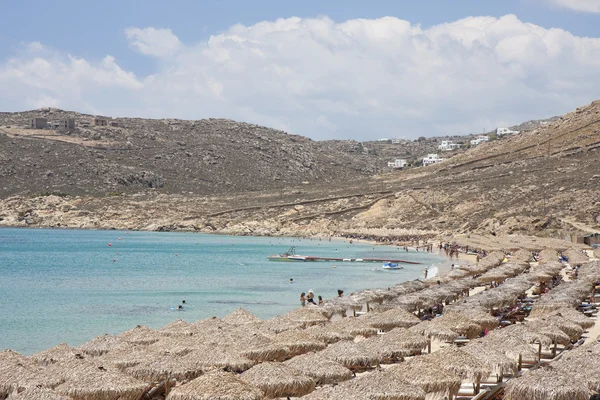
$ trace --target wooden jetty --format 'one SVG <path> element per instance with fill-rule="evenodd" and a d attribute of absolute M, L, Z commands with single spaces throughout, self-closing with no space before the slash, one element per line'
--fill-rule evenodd
<path fill-rule="evenodd" d="M 397 259 L 366 258 L 352 258 L 332 257 L 310 256 L 299 255 L 295 254 L 295 246 L 286 252 L 281 254 L 268 256 L 269 261 L 279 261 L 286 262 L 291 261 L 300 262 L 316 262 L 320 261 L 331 262 L 378 262 L 383 263 L 388 262 L 402 264 L 423 264 L 420 262 Z"/>

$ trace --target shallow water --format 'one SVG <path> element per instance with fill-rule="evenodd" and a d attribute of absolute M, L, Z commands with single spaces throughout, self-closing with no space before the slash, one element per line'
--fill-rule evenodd
<path fill-rule="evenodd" d="M 223 316 L 242 306 L 261 318 L 270 318 L 299 306 L 299 294 L 310 289 L 325 299 L 336 296 L 337 289 L 343 289 L 346 294 L 360 289 L 386 287 L 402 281 L 422 278 L 424 267 L 449 262 L 435 254 L 412 251 L 408 252 L 389 246 L 373 246 L 362 243 L 350 244 L 340 240 L 327 241 L 285 238 L 237 237 L 188 233 L 173 233 L 0 228 L 0 349 L 10 348 L 28 355 L 63 342 L 76 346 L 104 333 L 117 334 L 139 324 L 159 328 L 180 317 L 191 322 L 211 316 Z M 291 246 L 297 246 L 297 254 L 354 258 L 396 258 L 423 262 L 424 265 L 405 265 L 401 271 L 384 271 L 379 263 L 307 262 L 268 262 L 266 256 L 286 251 Z M 183 300 L 187 301 L 183 311 L 172 310 Z"/>

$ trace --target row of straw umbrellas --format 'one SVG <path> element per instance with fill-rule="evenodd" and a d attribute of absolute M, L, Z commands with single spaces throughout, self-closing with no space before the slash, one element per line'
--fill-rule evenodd
<path fill-rule="evenodd" d="M 0 352 L 0 398 L 140 399 L 167 395 L 167 399 L 251 399 L 305 396 L 309 399 L 357 398 L 348 393 L 364 394 L 365 398 L 398 399 L 419 399 L 456 396 L 463 382 L 472 383 L 475 392 L 490 374 L 500 377 L 516 375 L 523 360 L 539 361 L 542 349 L 565 345 L 578 338 L 592 321 L 574 309 L 576 303 L 587 295 L 593 282 L 600 280 L 600 265 L 583 266 L 578 280 L 561 284 L 534 306 L 536 320 L 498 330 L 499 320 L 491 315 L 492 310 L 513 305 L 535 283 L 556 275 L 563 266 L 557 262 L 556 252 L 547 252 L 535 268 L 529 268 L 530 251 L 516 251 L 507 263 L 504 252 L 491 252 L 476 265 L 454 270 L 435 280 L 405 282 L 385 289 L 367 290 L 329 301 L 323 306 L 304 307 L 269 320 L 262 320 L 242 308 L 223 318 L 210 318 L 191 323 L 179 319 L 156 331 L 140 325 L 119 335 L 102 335 L 77 348 L 62 344 L 28 357 L 9 351 Z M 454 342 L 460 335 L 472 340 L 464 347 L 451 346 L 429 354 L 432 340 Z M 418 317 L 421 311 L 442 304 L 449 304 L 442 315 L 430 321 L 421 321 Z M 468 296 L 469 289 L 488 282 L 495 272 L 498 285 L 474 296 Z M 358 317 L 354 313 L 365 309 L 370 311 Z M 356 372 L 372 371 L 356 378 Z M 486 329 L 490 334 L 480 338 Z M 392 365 L 380 371 L 381 365 Z"/>

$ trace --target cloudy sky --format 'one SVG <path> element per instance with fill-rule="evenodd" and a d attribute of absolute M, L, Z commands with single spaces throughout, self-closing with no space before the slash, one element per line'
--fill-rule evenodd
<path fill-rule="evenodd" d="M 317 139 L 366 139 L 429 136 L 480 132 L 529 120 L 563 114 L 600 97 L 600 0 L 432 0 L 428 1 L 398 0 L 293 1 L 270 0 L 179 0 L 166 3 L 161 0 L 49 1 L 24 1 L 4 3 L 0 28 L 0 111 L 17 111 L 50 106 L 102 115 L 194 119 L 224 117 L 268 126 Z"/>

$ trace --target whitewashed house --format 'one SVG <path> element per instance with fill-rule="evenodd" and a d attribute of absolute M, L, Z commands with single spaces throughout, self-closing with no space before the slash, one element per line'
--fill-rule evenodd
<path fill-rule="evenodd" d="M 405 159 L 396 159 L 396 160 L 389 162 L 388 163 L 388 167 L 390 167 L 396 169 L 403 169 L 407 164 L 407 160 Z"/>
<path fill-rule="evenodd" d="M 449 140 L 445 140 L 441 142 L 441 143 L 438 147 L 440 151 L 452 151 L 457 149 L 460 148 L 460 144 L 454 143 L 452 143 L 454 142 Z"/>
<path fill-rule="evenodd" d="M 517 134 L 520 132 L 511 130 L 508 128 L 497 128 L 496 132 L 497 136 L 501 136 L 509 134 Z"/>
<path fill-rule="evenodd" d="M 489 141 L 489 137 L 484 135 L 481 135 L 470 141 L 470 144 L 473 146 L 479 145 L 481 143 Z"/>
<path fill-rule="evenodd" d="M 423 158 L 422 161 L 422 165 L 425 166 L 432 164 L 438 163 L 443 161 L 444 160 L 438 156 L 440 155 L 436 154 L 428 154 L 427 157 Z"/>

